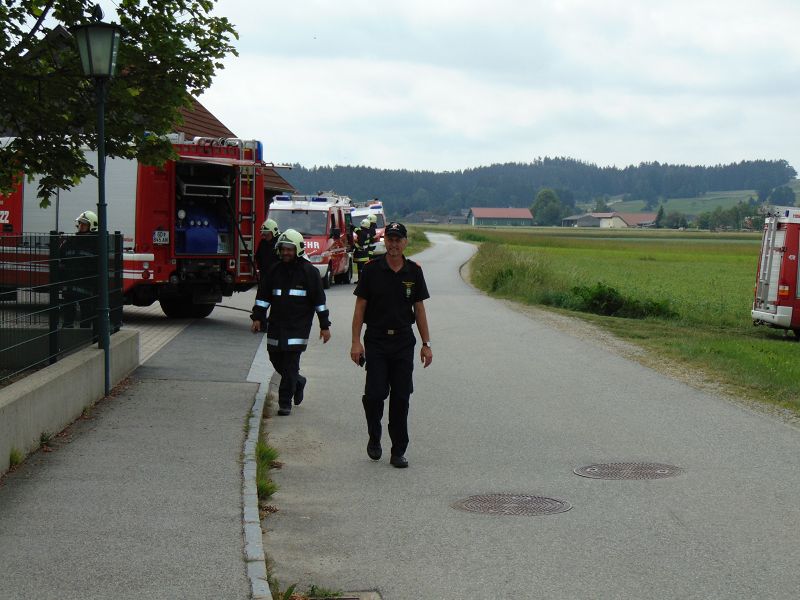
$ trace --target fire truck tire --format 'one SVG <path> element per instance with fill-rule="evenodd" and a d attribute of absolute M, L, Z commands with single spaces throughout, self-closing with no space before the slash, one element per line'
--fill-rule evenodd
<path fill-rule="evenodd" d="M 331 287 L 333 280 L 333 276 L 332 271 L 330 265 L 322 279 L 323 287 L 324 289 L 328 289 Z"/>
<path fill-rule="evenodd" d="M 193 318 L 204 318 L 210 315 L 215 308 L 215 304 L 190 304 L 189 307 L 189 316 Z"/>
<path fill-rule="evenodd" d="M 162 310 L 168 318 L 204 318 L 211 314 L 215 306 L 214 304 L 193 304 L 189 301 L 177 299 L 169 300 L 159 300 Z"/>

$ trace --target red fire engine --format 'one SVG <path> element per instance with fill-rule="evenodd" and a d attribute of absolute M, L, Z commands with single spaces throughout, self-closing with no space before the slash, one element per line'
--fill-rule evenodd
<path fill-rule="evenodd" d="M 305 251 L 308 259 L 319 270 L 325 289 L 329 288 L 333 283 L 350 283 L 352 276 L 352 243 L 348 234 L 351 228 L 350 198 L 330 192 L 321 192 L 315 196 L 297 195 L 281 195 L 275 196 L 269 208 L 269 217 L 276 221 L 280 230 L 294 229 L 303 235 L 305 242 Z"/>
<path fill-rule="evenodd" d="M 800 209 L 792 207 L 775 207 L 765 222 L 755 289 L 755 295 L 751 315 L 755 325 L 767 325 L 778 328 L 790 329 L 800 338 L 800 289 L 798 289 L 798 276 L 800 248 Z"/>
<path fill-rule="evenodd" d="M 108 159 L 106 167 L 106 197 L 108 208 L 108 231 L 122 231 L 124 242 L 124 295 L 126 304 L 147 306 L 158 300 L 169 317 L 206 317 L 223 296 L 248 289 L 258 283 L 253 254 L 258 225 L 265 217 L 269 197 L 265 197 L 264 171 L 270 167 L 262 161 L 262 144 L 254 140 L 198 138 L 187 140 L 180 134 L 173 136 L 174 149 L 179 157 L 160 167 L 147 166 L 132 160 Z M 72 230 L 74 218 L 85 210 L 96 210 L 96 179 L 88 178 L 71 190 L 59 192 L 48 209 L 41 209 L 35 195 L 37 181 L 27 182 L 12 195 L 0 198 L 0 215 L 8 211 L 1 229 L 11 233 L 42 233 L 54 230 Z M 87 152 L 87 160 L 96 162 L 96 153 Z M 9 260 L 10 248 L 5 248 L 5 260 Z"/>

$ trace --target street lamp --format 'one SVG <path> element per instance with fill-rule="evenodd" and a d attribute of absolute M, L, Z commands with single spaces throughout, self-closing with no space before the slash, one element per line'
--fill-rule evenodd
<path fill-rule="evenodd" d="M 105 396 L 110 393 L 110 354 L 108 268 L 107 218 L 105 196 L 105 154 L 104 109 L 106 93 L 109 81 L 115 72 L 117 55 L 122 29 L 119 25 L 102 22 L 103 12 L 98 4 L 93 11 L 91 23 L 77 27 L 72 31 L 76 39 L 85 76 L 94 78 L 97 113 L 97 150 L 98 200 L 97 206 L 99 246 L 98 255 L 99 299 L 99 345 L 104 351 L 104 382 Z"/>

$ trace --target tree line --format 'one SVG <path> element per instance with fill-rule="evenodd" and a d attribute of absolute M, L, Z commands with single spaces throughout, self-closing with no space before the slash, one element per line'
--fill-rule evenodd
<path fill-rule="evenodd" d="M 785 160 L 755 160 L 712 166 L 675 165 L 656 162 L 642 163 L 625 167 L 602 167 L 575 159 L 562 157 L 544 157 L 529 163 L 507 163 L 454 171 L 389 170 L 363 166 L 321 166 L 310 168 L 296 165 L 283 176 L 304 194 L 329 189 L 361 201 L 379 196 L 385 203 L 387 211 L 391 216 L 401 217 L 417 211 L 425 211 L 441 215 L 454 214 L 471 207 L 530 207 L 540 189 L 555 189 L 562 203 L 569 205 L 594 202 L 605 197 L 624 195 L 626 199 L 645 200 L 645 210 L 654 210 L 660 202 L 673 198 L 699 196 L 706 192 L 751 189 L 768 196 L 775 188 L 784 185 L 798 174 Z"/>

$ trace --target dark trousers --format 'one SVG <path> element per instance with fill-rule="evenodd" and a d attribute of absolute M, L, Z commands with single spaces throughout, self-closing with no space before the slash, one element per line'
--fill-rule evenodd
<path fill-rule="evenodd" d="M 298 384 L 305 382 L 305 378 L 299 374 L 299 369 L 301 352 L 297 351 L 284 351 L 268 348 L 268 352 L 269 358 L 276 372 L 280 374 L 281 378 L 278 395 L 280 408 L 291 409 L 292 403 L 292 399 L 297 390 Z"/>
<path fill-rule="evenodd" d="M 400 456 L 405 454 L 409 442 L 407 422 L 410 396 L 413 391 L 413 383 L 412 379 L 415 338 L 409 327 L 407 332 L 393 336 L 383 335 L 371 336 L 369 330 L 365 336 L 366 380 L 365 393 L 362 398 L 370 439 L 375 442 L 380 440 L 382 431 L 381 420 L 383 416 L 385 399 L 389 396 L 389 414 L 388 431 L 392 443 L 391 454 Z"/>
<path fill-rule="evenodd" d="M 63 327 L 68 328 L 77 325 L 82 328 L 91 328 L 97 332 L 97 300 L 96 296 L 68 289 L 63 292 L 64 304 L 62 305 Z"/>

